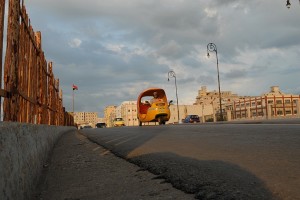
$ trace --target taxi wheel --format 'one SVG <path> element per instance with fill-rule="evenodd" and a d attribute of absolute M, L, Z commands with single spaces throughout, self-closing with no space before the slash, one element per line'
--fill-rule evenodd
<path fill-rule="evenodd" d="M 164 122 L 163 117 L 159 117 L 158 119 L 159 125 L 164 125 L 165 124 L 165 120 Z"/>

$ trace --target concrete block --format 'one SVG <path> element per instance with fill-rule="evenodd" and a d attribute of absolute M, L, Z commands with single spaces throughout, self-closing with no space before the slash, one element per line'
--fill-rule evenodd
<path fill-rule="evenodd" d="M 52 126 L 46 125 L 40 125 L 6 122 L 0 122 L 0 200 L 17 199 L 15 200 L 31 199 L 33 193 L 38 182 L 43 166 L 47 160 L 48 156 L 56 142 L 62 134 L 68 131 L 75 130 L 75 127 Z"/>

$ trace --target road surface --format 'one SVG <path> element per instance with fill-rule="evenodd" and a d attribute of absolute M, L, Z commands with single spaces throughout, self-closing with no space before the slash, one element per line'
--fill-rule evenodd
<path fill-rule="evenodd" d="M 87 129 L 81 131 L 90 139 L 119 156 L 157 175 L 177 188 L 186 192 L 195 194 L 195 198 L 205 199 L 300 199 L 300 124 L 212 124 L 198 125 L 177 125 L 130 127 Z"/>

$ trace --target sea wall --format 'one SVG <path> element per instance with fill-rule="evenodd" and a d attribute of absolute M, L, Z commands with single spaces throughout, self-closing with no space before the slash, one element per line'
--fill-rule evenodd
<path fill-rule="evenodd" d="M 46 164 L 49 154 L 52 150 L 54 145 L 63 133 L 77 130 L 73 127 L 41 125 L 6 122 L 0 122 L 0 200 L 19 200 L 30 199 L 35 189 L 42 171 L 43 166 Z"/>

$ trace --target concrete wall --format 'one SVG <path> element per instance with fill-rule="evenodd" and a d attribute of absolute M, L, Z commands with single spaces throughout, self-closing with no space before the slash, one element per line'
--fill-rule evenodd
<path fill-rule="evenodd" d="M 31 199 L 39 179 L 44 164 L 46 163 L 48 156 L 56 142 L 62 134 L 68 131 L 75 130 L 75 127 L 62 127 L 43 125 L 24 124 L 20 123 L 0 122 L 0 200 L 16 200 Z"/>

